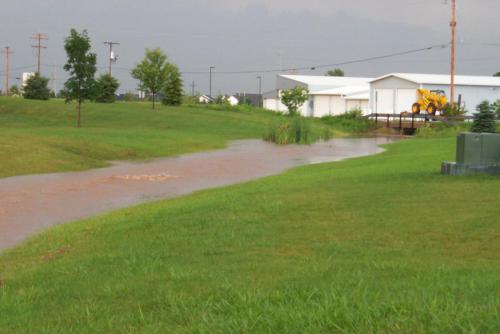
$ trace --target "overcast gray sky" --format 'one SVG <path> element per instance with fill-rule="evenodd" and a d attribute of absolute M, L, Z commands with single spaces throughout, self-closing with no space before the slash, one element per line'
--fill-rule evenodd
<path fill-rule="evenodd" d="M 98 55 L 99 70 L 104 73 L 107 62 L 107 51 L 103 41 L 110 40 L 122 43 L 115 49 L 120 57 L 113 74 L 122 82 L 121 91 L 134 90 L 137 85 L 128 72 L 143 56 L 145 48 L 161 47 L 183 72 L 206 72 L 211 65 L 216 66 L 213 82 L 213 93 L 257 92 L 258 87 L 257 74 L 233 75 L 216 73 L 222 71 L 257 70 L 302 67 L 340 62 L 449 42 L 450 1 L 438 0 L 206 0 L 87 0 L 83 1 L 63 0 L 0 0 L 0 46 L 9 45 L 15 53 L 12 58 L 13 77 L 34 69 L 35 54 L 31 47 L 30 35 L 40 32 L 48 35 L 47 49 L 43 51 L 42 74 L 49 76 L 53 71 L 57 76 L 60 89 L 66 76 L 61 68 L 65 61 L 63 42 L 71 27 L 88 30 L 93 42 L 93 49 Z M 458 0 L 458 39 L 462 42 L 459 47 L 457 69 L 460 74 L 490 75 L 500 70 L 500 27 L 497 21 L 500 5 L 499 0 Z M 359 64 L 342 66 L 348 76 L 377 76 L 392 72 L 448 73 L 449 49 L 436 49 L 427 52 Z M 198 91 L 206 93 L 208 89 L 208 74 L 183 74 L 186 89 L 194 79 Z M 273 89 L 276 79 L 276 73 L 263 73 L 265 90 Z M 321 75 L 326 69 L 298 72 Z M 0 72 L 3 76 L 4 61 L 2 57 Z"/>

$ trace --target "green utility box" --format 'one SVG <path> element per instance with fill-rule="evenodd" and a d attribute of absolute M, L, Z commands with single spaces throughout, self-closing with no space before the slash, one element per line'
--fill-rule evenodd
<path fill-rule="evenodd" d="M 457 163 L 444 162 L 442 166 L 442 173 L 450 175 L 462 175 L 482 173 L 495 174 L 500 175 L 500 134 L 480 133 L 461 133 L 457 139 Z"/>
<path fill-rule="evenodd" d="M 457 145 L 457 163 L 469 166 L 485 166 L 500 165 L 500 134 L 480 133 L 463 133 L 458 136 Z"/>

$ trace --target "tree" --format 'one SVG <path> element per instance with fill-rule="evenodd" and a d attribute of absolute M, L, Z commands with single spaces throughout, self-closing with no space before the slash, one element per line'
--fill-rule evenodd
<path fill-rule="evenodd" d="M 96 102 L 103 103 L 114 103 L 116 100 L 116 92 L 119 87 L 119 83 L 117 79 L 108 74 L 103 74 L 97 79 L 96 84 L 95 98 Z"/>
<path fill-rule="evenodd" d="M 475 113 L 475 119 L 473 123 L 471 131 L 478 133 L 496 133 L 496 117 L 493 105 L 487 101 L 483 101 L 482 103 L 478 105 L 476 110 L 480 113 Z"/>
<path fill-rule="evenodd" d="M 77 107 L 77 127 L 81 127 L 81 104 L 86 100 L 93 99 L 95 92 L 96 55 L 90 52 L 91 48 L 90 39 L 85 29 L 81 34 L 74 29 L 71 29 L 70 36 L 65 39 L 64 46 L 68 57 L 67 62 L 63 68 L 69 73 L 69 77 L 64 86 L 65 95 L 66 101 L 76 100 L 78 104 Z"/>
<path fill-rule="evenodd" d="M 500 72 L 498 72 L 493 75 L 495 77 L 500 77 Z"/>
<path fill-rule="evenodd" d="M 281 100 L 284 105 L 288 108 L 289 114 L 290 116 L 294 116 L 298 114 L 298 109 L 308 100 L 309 96 L 309 91 L 302 87 L 297 86 L 288 90 L 284 90 L 281 95 Z"/>
<path fill-rule="evenodd" d="M 177 66 L 173 64 L 169 64 L 168 76 L 163 89 L 163 96 L 162 103 L 166 105 L 180 105 L 182 102 L 183 89 L 182 85 L 182 81 L 180 72 Z"/>
<path fill-rule="evenodd" d="M 171 69 L 171 64 L 167 62 L 167 57 L 160 48 L 153 49 L 155 50 L 146 49 L 145 57 L 132 71 L 132 77 L 139 80 L 139 90 L 151 95 L 153 104 L 153 109 L 155 109 L 155 105 L 157 94 L 162 91 L 169 77 Z"/>
<path fill-rule="evenodd" d="M 49 79 L 41 76 L 39 73 L 35 73 L 35 75 L 31 76 L 26 82 L 26 84 L 23 90 L 23 95 L 25 99 L 43 100 L 47 100 L 51 97 L 51 92 L 48 87 Z"/>
<path fill-rule="evenodd" d="M 495 112 L 498 118 L 499 116 L 500 118 L 500 100 L 497 100 L 494 104 L 493 102 L 493 107 Z"/>
<path fill-rule="evenodd" d="M 20 96 L 21 94 L 21 93 L 17 85 L 13 85 L 9 88 L 9 92 L 8 92 L 10 96 Z"/>
<path fill-rule="evenodd" d="M 329 70 L 326 74 L 326 76 L 340 77 L 344 77 L 345 75 L 344 71 L 342 69 L 336 68 L 337 69 Z"/>

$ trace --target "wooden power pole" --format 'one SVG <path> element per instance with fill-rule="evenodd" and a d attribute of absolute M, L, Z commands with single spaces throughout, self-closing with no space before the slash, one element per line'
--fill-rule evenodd
<path fill-rule="evenodd" d="M 104 44 L 109 46 L 109 67 L 108 72 L 111 77 L 112 74 L 112 64 L 114 60 L 113 53 L 113 46 L 116 45 L 120 45 L 120 43 L 109 41 L 105 42 L 104 43 Z"/>
<path fill-rule="evenodd" d="M 452 33 L 451 48 L 451 70 L 450 93 L 450 97 L 451 101 L 450 104 L 452 108 L 452 110 L 455 106 L 455 52 L 456 36 L 455 38 L 456 32 L 457 23 L 456 18 L 456 0 L 452 0 L 452 20 L 450 24 Z"/>
<path fill-rule="evenodd" d="M 9 46 L 6 46 L 3 51 L 3 52 L 5 56 L 5 88 L 4 95 L 7 96 L 9 95 L 9 79 L 10 75 L 9 58 L 10 54 L 12 54 L 12 53 Z"/>
<path fill-rule="evenodd" d="M 32 45 L 33 48 L 37 49 L 37 73 L 40 74 L 41 72 L 41 49 L 46 49 L 47 47 L 42 45 L 42 41 L 44 41 L 48 40 L 48 38 L 45 34 L 37 33 L 39 34 L 34 34 L 31 39 L 37 41 L 37 45 Z"/>

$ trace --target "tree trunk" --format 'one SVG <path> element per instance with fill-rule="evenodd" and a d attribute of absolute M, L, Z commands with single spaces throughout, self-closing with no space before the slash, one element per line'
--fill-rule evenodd
<path fill-rule="evenodd" d="M 80 128 L 81 126 L 81 101 L 78 101 L 77 111 L 78 109 L 77 116 L 77 128 Z"/>
<path fill-rule="evenodd" d="M 153 111 L 155 108 L 155 98 L 156 96 L 154 92 L 152 95 L 153 97 L 152 101 L 153 99 Z"/>

